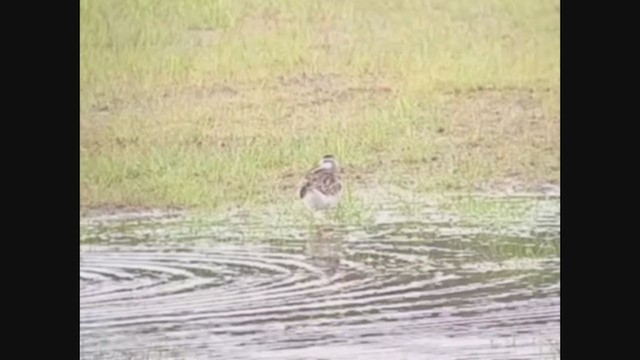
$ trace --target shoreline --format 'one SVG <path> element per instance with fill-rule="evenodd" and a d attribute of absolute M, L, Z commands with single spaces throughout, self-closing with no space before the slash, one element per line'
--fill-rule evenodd
<path fill-rule="evenodd" d="M 473 190 L 463 191 L 441 191 L 415 192 L 392 185 L 390 186 L 405 193 L 396 201 L 400 203 L 413 194 L 425 199 L 436 197 L 445 197 L 449 198 L 460 197 L 482 197 L 505 198 L 560 198 L 560 183 L 550 182 L 524 182 L 507 179 L 478 185 Z M 256 209 L 270 205 L 266 203 L 260 203 L 244 206 L 231 203 L 215 207 L 163 206 L 140 206 L 124 205 L 80 206 L 80 220 L 89 220 L 104 217 L 133 217 L 178 216 L 194 212 L 215 213 L 226 213 L 234 210 L 241 211 Z M 282 205 L 288 203 L 283 196 L 281 200 L 271 204 L 275 205 Z M 298 199 L 292 197 L 289 202 L 295 203 Z M 383 189 L 384 186 L 377 186 Z"/>

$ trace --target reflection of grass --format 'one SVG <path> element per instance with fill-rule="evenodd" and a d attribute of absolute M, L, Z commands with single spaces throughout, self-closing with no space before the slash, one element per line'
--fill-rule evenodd
<path fill-rule="evenodd" d="M 479 239 L 475 239 L 466 245 L 470 247 L 482 256 L 485 260 L 492 261 L 500 261 L 512 259 L 560 257 L 560 243 L 559 238 L 555 239 L 527 239 L 482 235 Z"/>
<path fill-rule="evenodd" d="M 88 243 L 92 242 L 96 240 L 95 231 L 94 231 L 89 227 L 85 225 L 81 225 L 80 228 L 80 243 Z"/>
<path fill-rule="evenodd" d="M 532 208 L 533 204 L 530 200 L 520 200 L 504 199 L 498 200 L 490 198 L 480 197 L 463 197 L 452 200 L 448 199 L 439 206 L 444 210 L 452 212 L 466 220 L 496 223 L 511 223 L 523 220 L 525 216 L 529 214 L 528 211 Z"/>
<path fill-rule="evenodd" d="M 213 208 L 230 204 L 256 204 L 283 201 L 295 192 L 296 177 L 327 152 L 337 155 L 354 175 L 407 184 L 418 190 L 438 190 L 453 187 L 468 187 L 480 181 L 519 174 L 524 180 L 557 180 L 559 176 L 559 1 L 451 0 L 389 2 L 384 0 L 326 1 L 273 0 L 269 1 L 229 0 L 124 1 L 80 0 L 80 181 L 82 206 L 177 206 Z"/>
<path fill-rule="evenodd" d="M 470 241 L 459 246 L 471 247 L 486 259 L 495 261 L 519 258 L 542 258 L 560 255 L 560 244 L 559 235 L 542 233 L 531 235 L 532 231 L 536 229 L 537 216 L 543 215 L 542 211 L 554 211 L 554 208 L 545 209 L 545 205 L 557 206 L 553 203 L 544 204 L 535 199 L 496 199 L 481 197 L 461 197 L 452 201 L 448 199 L 442 202 L 439 207 L 444 210 L 456 215 L 465 223 L 485 229 L 482 233 Z M 515 235 L 523 233 L 527 235 Z"/>

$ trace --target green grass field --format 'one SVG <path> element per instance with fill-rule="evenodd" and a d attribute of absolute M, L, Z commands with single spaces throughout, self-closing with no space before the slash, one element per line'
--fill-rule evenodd
<path fill-rule="evenodd" d="M 392 184 L 423 192 L 470 188 L 480 183 L 514 178 L 531 184 L 559 181 L 560 155 L 560 48 L 559 1 L 495 0 L 326 0 L 322 1 L 266 0 L 122 0 L 81 0 L 80 75 L 80 123 L 81 209 L 113 206 L 214 208 L 222 206 L 244 206 L 295 199 L 300 178 L 322 155 L 332 153 L 340 159 L 350 188 L 372 184 Z"/>

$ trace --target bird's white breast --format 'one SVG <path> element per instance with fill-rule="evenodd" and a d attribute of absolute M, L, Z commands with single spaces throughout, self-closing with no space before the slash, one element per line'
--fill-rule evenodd
<path fill-rule="evenodd" d="M 303 199 L 304 202 L 307 207 L 317 210 L 324 209 L 336 206 L 340 198 L 341 194 L 340 192 L 334 196 L 329 196 L 324 194 L 320 192 L 315 189 L 310 189 L 305 195 Z"/>

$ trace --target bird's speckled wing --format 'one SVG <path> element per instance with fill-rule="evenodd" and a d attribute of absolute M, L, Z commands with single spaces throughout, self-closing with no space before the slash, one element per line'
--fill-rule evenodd
<path fill-rule="evenodd" d="M 300 197 L 302 198 L 311 187 L 326 195 L 335 195 L 341 190 L 342 186 L 339 180 L 339 176 L 336 172 L 320 168 L 318 168 L 307 174 L 306 179 L 307 180 L 300 190 Z"/>

